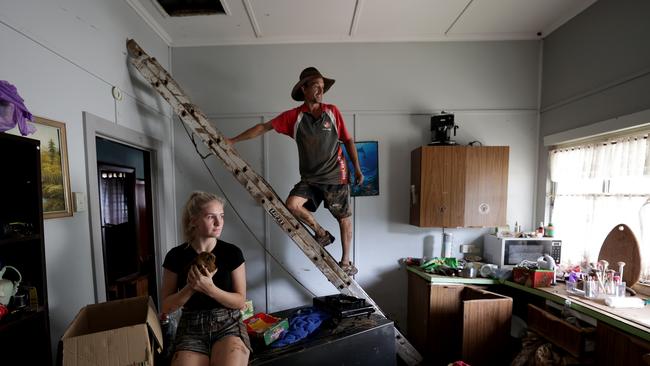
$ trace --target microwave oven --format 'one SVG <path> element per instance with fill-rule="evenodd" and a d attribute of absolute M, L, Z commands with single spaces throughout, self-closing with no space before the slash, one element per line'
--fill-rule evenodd
<path fill-rule="evenodd" d="M 495 264 L 502 268 L 512 268 L 524 260 L 535 261 L 545 254 L 549 254 L 558 265 L 561 259 L 561 253 L 562 241 L 556 238 L 528 238 L 498 237 L 492 233 L 484 236 L 483 249 L 484 262 Z"/>

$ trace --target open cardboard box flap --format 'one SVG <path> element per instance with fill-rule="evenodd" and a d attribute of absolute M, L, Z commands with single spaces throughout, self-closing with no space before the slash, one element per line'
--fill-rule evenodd
<path fill-rule="evenodd" d="M 163 342 L 162 333 L 155 306 L 151 298 L 145 296 L 137 297 L 89 305 L 81 309 L 62 337 L 63 349 L 63 365 L 97 365 L 120 364 L 128 365 L 137 363 L 153 365 L 153 349 L 161 352 Z"/>

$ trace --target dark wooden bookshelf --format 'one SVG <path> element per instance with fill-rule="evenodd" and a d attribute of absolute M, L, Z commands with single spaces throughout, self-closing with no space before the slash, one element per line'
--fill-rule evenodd
<path fill-rule="evenodd" d="M 3 177 L 0 181 L 0 270 L 5 266 L 15 267 L 23 277 L 19 287 L 19 294 L 29 294 L 29 287 L 33 288 L 37 296 L 27 301 L 26 305 L 18 304 L 14 296 L 7 305 L 9 312 L 0 319 L 0 344 L 2 349 L 10 351 L 14 356 L 19 355 L 21 364 L 40 365 L 52 365 L 44 240 L 43 235 L 43 220 L 40 153 L 40 141 L 0 132 L 0 156 L 2 160 Z M 3 278 L 18 281 L 17 275 L 12 269 L 7 269 Z"/>

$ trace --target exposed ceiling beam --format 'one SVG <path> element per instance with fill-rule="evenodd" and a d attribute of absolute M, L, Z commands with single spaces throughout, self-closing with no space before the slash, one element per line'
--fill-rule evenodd
<path fill-rule="evenodd" d="M 255 35 L 256 38 L 259 38 L 263 37 L 262 31 L 261 30 L 254 13 L 252 5 L 249 0 L 242 0 L 244 6 Z"/>
<path fill-rule="evenodd" d="M 467 10 L 474 0 L 469 0 L 465 7 L 464 7 L 458 15 L 446 30 L 444 33 L 445 36 L 447 36 L 449 31 L 451 30 L 461 17 Z"/>
<path fill-rule="evenodd" d="M 363 3 L 363 0 L 356 0 L 356 2 L 349 34 L 352 38 L 355 35 L 357 30 Z"/>

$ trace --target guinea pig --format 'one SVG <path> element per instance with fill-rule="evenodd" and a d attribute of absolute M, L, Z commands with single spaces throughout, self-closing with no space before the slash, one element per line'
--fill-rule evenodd
<path fill-rule="evenodd" d="M 216 264 L 216 259 L 215 255 L 209 252 L 200 252 L 194 259 L 190 265 L 196 265 L 199 270 L 206 276 L 213 272 L 217 269 Z"/>

